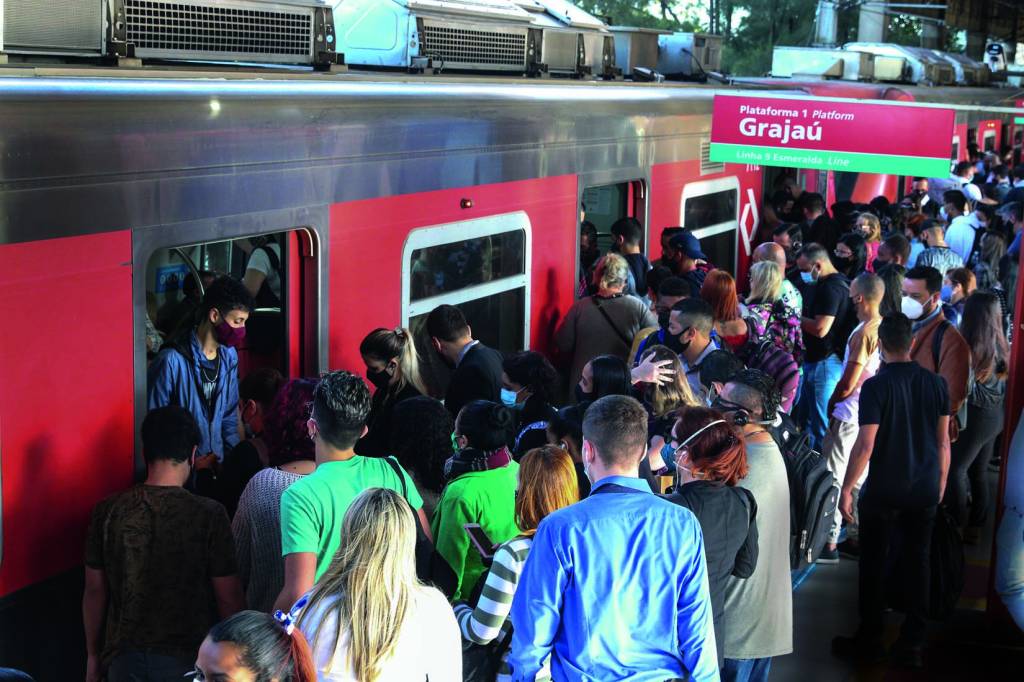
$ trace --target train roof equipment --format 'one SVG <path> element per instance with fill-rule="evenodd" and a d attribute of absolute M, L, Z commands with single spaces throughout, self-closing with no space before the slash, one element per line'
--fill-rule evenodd
<path fill-rule="evenodd" d="M 0 4 L 0 63 L 10 59 L 98 58 L 136 65 L 142 59 L 235 62 L 313 66 L 325 69 L 335 62 L 333 9 L 323 0 L 66 0 L 60 3 L 40 2 L 36 0 L 7 0 Z"/>

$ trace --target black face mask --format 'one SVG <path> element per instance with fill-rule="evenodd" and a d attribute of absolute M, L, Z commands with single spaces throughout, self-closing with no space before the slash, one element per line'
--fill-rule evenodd
<path fill-rule="evenodd" d="M 589 393 L 584 392 L 578 383 L 575 387 L 575 395 L 577 403 L 580 403 L 592 401 L 594 396 L 593 392 Z"/>
<path fill-rule="evenodd" d="M 670 317 L 671 311 L 666 311 L 658 313 L 658 321 L 659 327 L 667 332 L 670 321 Z"/>
<path fill-rule="evenodd" d="M 878 273 L 880 269 L 888 265 L 889 263 L 888 261 L 884 261 L 878 258 L 877 258 L 872 261 L 872 267 L 874 272 Z"/>
<path fill-rule="evenodd" d="M 681 353 L 688 349 L 692 342 L 692 340 L 683 341 L 682 336 L 691 328 L 687 327 L 688 328 L 683 329 L 678 337 L 672 337 L 676 344 L 678 348 L 677 353 Z"/>
<path fill-rule="evenodd" d="M 831 260 L 836 269 L 842 273 L 849 274 L 849 270 L 853 263 L 852 258 L 848 258 L 832 255 Z"/>
<path fill-rule="evenodd" d="M 386 367 L 384 370 L 377 371 L 368 369 L 366 373 L 367 379 L 378 389 L 386 388 L 390 383 L 390 381 L 393 376 L 393 372 L 389 372 Z"/>
<path fill-rule="evenodd" d="M 677 337 L 672 335 L 665 328 L 663 335 L 664 345 L 678 355 L 681 354 L 684 348 Z"/>

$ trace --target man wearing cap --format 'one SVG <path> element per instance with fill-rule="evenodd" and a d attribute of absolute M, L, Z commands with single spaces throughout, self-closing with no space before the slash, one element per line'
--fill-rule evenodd
<path fill-rule="evenodd" d="M 703 252 L 699 241 L 689 230 L 685 229 L 671 237 L 669 244 L 672 248 L 673 268 L 677 275 L 686 281 L 690 285 L 691 296 L 698 297 L 706 275 L 714 266 L 707 262 L 707 257 Z"/>

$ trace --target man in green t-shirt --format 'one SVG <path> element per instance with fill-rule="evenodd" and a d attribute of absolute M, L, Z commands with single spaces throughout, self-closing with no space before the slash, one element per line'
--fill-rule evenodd
<path fill-rule="evenodd" d="M 353 451 L 355 444 L 367 431 L 365 424 L 370 410 L 370 394 L 362 378 L 348 372 L 335 371 L 323 377 L 314 392 L 311 418 L 308 422 L 310 437 L 314 440 L 317 468 L 313 473 L 297 481 L 284 492 L 281 501 L 282 554 L 285 562 L 284 587 L 275 604 L 276 609 L 287 610 L 320 579 L 329 566 L 342 542 L 341 531 L 343 518 L 353 500 L 368 488 L 386 488 L 404 494 L 429 537 L 429 526 L 422 508 L 422 501 L 411 479 L 397 464 L 393 465 L 384 459 L 358 456 Z M 401 471 L 402 481 L 396 471 Z"/>

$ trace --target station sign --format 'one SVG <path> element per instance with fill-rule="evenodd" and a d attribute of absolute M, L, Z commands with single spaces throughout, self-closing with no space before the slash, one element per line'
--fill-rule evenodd
<path fill-rule="evenodd" d="M 946 177 L 949 173 L 954 123 L 954 110 L 905 104 L 884 104 L 815 99 L 715 95 L 711 130 L 710 161 L 718 162 L 927 177 Z"/>

